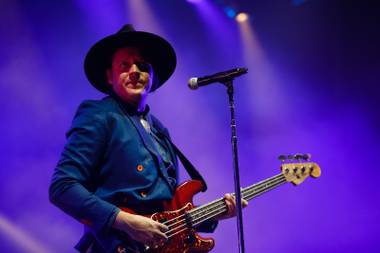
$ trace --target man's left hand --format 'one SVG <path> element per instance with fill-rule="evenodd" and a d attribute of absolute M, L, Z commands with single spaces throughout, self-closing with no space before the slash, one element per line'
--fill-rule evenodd
<path fill-rule="evenodd" d="M 221 220 L 230 218 L 235 217 L 237 213 L 235 197 L 230 194 L 225 194 L 224 199 L 227 209 L 227 211 L 223 213 L 216 217 L 214 218 L 217 220 Z M 242 204 L 243 208 L 247 206 L 248 205 L 248 201 L 244 199 L 242 199 Z"/>

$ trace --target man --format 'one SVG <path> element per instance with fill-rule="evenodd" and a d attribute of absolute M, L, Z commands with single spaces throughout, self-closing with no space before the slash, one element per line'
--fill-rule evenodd
<path fill-rule="evenodd" d="M 142 245 L 153 247 L 160 245 L 168 239 L 165 233 L 169 228 L 165 225 L 140 215 L 163 211 L 162 201 L 171 199 L 177 183 L 177 157 L 166 129 L 149 111 L 147 99 L 149 93 L 159 88 L 174 72 L 176 64 L 176 55 L 171 45 L 161 37 L 147 32 L 135 31 L 131 25 L 126 25 L 118 32 L 99 41 L 89 51 L 85 60 L 85 74 L 94 87 L 108 96 L 98 101 L 84 101 L 80 106 L 74 118 L 71 129 L 67 132 L 67 141 L 54 173 L 49 191 L 50 200 L 65 212 L 86 225 L 85 234 L 75 248 L 82 252 L 138 252 Z M 235 203 L 231 195 L 226 195 L 225 200 L 228 211 L 215 220 L 200 226 L 199 230 L 212 232 L 215 228 L 217 220 L 234 216 L 235 212 Z M 121 210 L 120 207 L 127 207 L 138 214 L 132 214 Z"/>

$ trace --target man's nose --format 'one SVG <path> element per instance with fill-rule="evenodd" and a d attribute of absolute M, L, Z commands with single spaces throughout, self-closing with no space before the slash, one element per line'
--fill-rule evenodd
<path fill-rule="evenodd" d="M 140 72 L 141 71 L 137 65 L 136 63 L 133 63 L 130 68 L 129 71 L 130 72 Z"/>
<path fill-rule="evenodd" d="M 130 69 L 129 74 L 129 78 L 132 82 L 134 81 L 138 81 L 140 77 L 140 71 L 137 66 L 136 64 L 133 64 Z"/>

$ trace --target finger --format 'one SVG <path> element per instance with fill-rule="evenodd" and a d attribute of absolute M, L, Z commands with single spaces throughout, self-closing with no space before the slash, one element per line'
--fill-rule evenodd
<path fill-rule="evenodd" d="M 227 195 L 226 193 L 224 197 L 225 199 L 226 200 L 233 201 L 234 197 L 233 198 L 232 194 L 227 193 Z"/>
<path fill-rule="evenodd" d="M 248 205 L 248 201 L 242 198 L 241 201 L 242 206 L 245 207 Z M 237 204 L 235 200 L 233 203 L 234 203 L 235 207 L 236 207 Z"/>
<path fill-rule="evenodd" d="M 233 206 L 232 202 L 228 201 L 226 201 L 227 209 L 228 216 L 229 214 L 230 216 L 233 212 L 234 207 Z"/>
<path fill-rule="evenodd" d="M 236 208 L 236 204 L 235 197 L 233 196 L 231 196 L 231 199 L 229 201 L 231 205 L 234 209 Z"/>
<path fill-rule="evenodd" d="M 155 234 L 155 237 L 156 241 L 167 241 L 168 239 L 167 235 L 166 234 L 159 231 Z"/>
<path fill-rule="evenodd" d="M 248 201 L 243 198 L 242 197 L 241 202 L 243 207 L 249 206 L 248 205 Z M 232 201 L 232 202 L 236 208 L 236 200 L 234 196 L 230 194 L 227 194 L 231 197 Z"/>
<path fill-rule="evenodd" d="M 227 201 L 229 201 L 234 207 L 235 209 L 236 207 L 236 201 L 235 196 L 234 196 L 231 194 L 226 194 L 225 196 Z M 242 204 L 244 200 L 242 197 Z"/>
<path fill-rule="evenodd" d="M 225 198 L 225 202 L 231 204 L 235 203 L 234 202 L 234 197 L 230 194 L 226 194 L 224 198 Z"/>
<path fill-rule="evenodd" d="M 158 222 L 156 224 L 158 229 L 162 232 L 166 232 L 170 230 L 169 229 L 168 226 L 165 225 Z"/>

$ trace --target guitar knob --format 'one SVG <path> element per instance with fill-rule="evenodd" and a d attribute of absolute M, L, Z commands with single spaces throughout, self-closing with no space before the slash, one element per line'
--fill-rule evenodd
<path fill-rule="evenodd" d="M 285 162 L 286 158 L 286 156 L 284 155 L 280 155 L 278 158 L 282 163 Z"/>
<path fill-rule="evenodd" d="M 304 159 L 304 155 L 299 153 L 298 153 L 294 155 L 294 158 L 299 162 L 301 162 L 302 159 Z"/>
<path fill-rule="evenodd" d="M 292 161 L 296 158 L 292 155 L 288 155 L 287 158 L 289 161 Z"/>
<path fill-rule="evenodd" d="M 303 154 L 303 159 L 306 161 L 310 161 L 311 157 L 311 154 L 307 153 L 305 154 Z"/>

